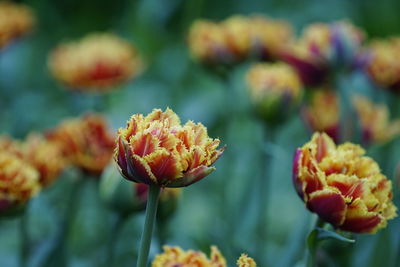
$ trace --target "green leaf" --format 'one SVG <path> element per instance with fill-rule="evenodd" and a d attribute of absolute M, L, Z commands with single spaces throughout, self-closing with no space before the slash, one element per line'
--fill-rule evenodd
<path fill-rule="evenodd" d="M 355 240 L 347 238 L 335 232 L 322 228 L 318 228 L 320 227 L 316 228 L 311 232 L 315 232 L 317 241 L 319 242 L 324 240 L 331 239 L 337 240 L 342 242 L 353 243 L 355 242 Z"/>

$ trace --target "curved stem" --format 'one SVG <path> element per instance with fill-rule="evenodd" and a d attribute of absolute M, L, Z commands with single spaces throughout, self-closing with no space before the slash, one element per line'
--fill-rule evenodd
<path fill-rule="evenodd" d="M 141 241 L 138 258 L 137 263 L 137 267 L 146 267 L 147 265 L 148 256 L 150 247 L 153 230 L 157 211 L 158 201 L 160 193 L 161 188 L 156 185 L 150 185 L 147 202 L 146 211 L 145 221 L 141 239 Z"/>
<path fill-rule="evenodd" d="M 21 240 L 20 241 L 21 248 L 20 253 L 20 266 L 23 267 L 27 266 L 27 264 L 29 253 L 29 248 L 28 219 L 28 210 L 24 210 L 26 211 L 21 215 L 20 222 L 20 236 Z"/>
<path fill-rule="evenodd" d="M 322 221 L 318 216 L 313 227 L 307 239 L 307 244 L 308 250 L 306 258 L 306 266 L 309 267 L 316 267 L 316 253 L 318 246 L 318 242 L 316 233 L 312 231 L 319 227 L 323 227 L 325 223 L 326 222 Z"/>

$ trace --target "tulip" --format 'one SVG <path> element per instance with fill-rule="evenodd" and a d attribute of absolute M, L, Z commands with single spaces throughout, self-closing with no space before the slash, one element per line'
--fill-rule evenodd
<path fill-rule="evenodd" d="M 346 21 L 341 21 L 328 24 L 324 24 L 320 23 L 312 24 L 305 28 L 302 35 L 298 41 L 290 44 L 282 54 L 283 59 L 294 67 L 298 72 L 305 85 L 318 85 L 326 81 L 331 73 L 337 70 L 351 70 L 357 67 L 362 67 L 366 62 L 366 55 L 361 52 L 361 46 L 364 39 L 364 34 L 362 30 Z"/>
<path fill-rule="evenodd" d="M 126 82 L 139 74 L 142 67 L 141 61 L 135 47 L 128 42 L 112 34 L 106 33 L 94 33 L 85 37 L 79 41 L 61 44 L 51 52 L 48 62 L 50 70 L 54 77 L 69 88 L 74 90 L 87 91 L 106 91 L 115 88 L 116 86 Z"/>
<path fill-rule="evenodd" d="M 59 146 L 63 154 L 70 163 L 86 172 L 97 176 L 101 174 L 112 158 L 113 151 L 115 146 L 115 139 L 107 124 L 105 119 L 100 115 L 92 114 L 88 114 L 78 118 L 68 119 L 64 121 L 57 127 L 51 130 L 47 133 L 47 138 Z"/>
<path fill-rule="evenodd" d="M 2 1 L 0 4 L 0 49 L 6 47 L 9 43 L 18 38 L 25 35 L 31 31 L 35 23 L 35 19 L 32 10 L 28 6 L 7 1 Z"/>
<path fill-rule="evenodd" d="M 247 256 L 246 254 L 242 254 L 238 260 L 237 261 L 237 266 L 240 267 L 256 267 L 257 265 L 253 258 Z"/>
<path fill-rule="evenodd" d="M 284 63 L 260 63 L 251 67 L 246 76 L 247 85 L 252 103 L 253 103 L 256 111 L 260 118 L 270 123 L 274 123 L 281 122 L 283 118 L 287 118 L 298 105 L 302 96 L 303 88 L 300 80 L 294 69 Z"/>
<path fill-rule="evenodd" d="M 315 133 L 310 141 L 296 151 L 293 164 L 293 180 L 296 191 L 302 200 L 306 203 L 306 207 L 312 212 L 316 213 L 322 220 L 331 224 L 334 228 L 355 233 L 374 233 L 380 229 L 386 227 L 388 221 L 396 216 L 396 208 L 392 202 L 392 183 L 380 171 L 378 164 L 371 158 L 364 156 L 365 152 L 360 146 L 349 143 L 336 146 L 332 139 L 324 133 Z"/>
<path fill-rule="evenodd" d="M 200 123 L 196 124 L 189 120 L 185 125 L 181 125 L 179 118 L 170 108 L 163 112 L 157 108 L 154 111 L 145 117 L 140 114 L 133 115 L 127 123 L 127 128 L 118 130 L 117 146 L 115 154 L 115 160 L 123 177 L 131 181 L 164 187 L 179 187 L 188 186 L 202 179 L 215 170 L 211 165 L 222 155 L 224 148 L 217 149 L 220 143 L 220 139 L 213 139 L 208 136 L 206 128 Z"/>

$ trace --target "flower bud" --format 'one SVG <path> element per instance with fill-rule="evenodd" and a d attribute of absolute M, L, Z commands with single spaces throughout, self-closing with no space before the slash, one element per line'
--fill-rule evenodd
<path fill-rule="evenodd" d="M 288 65 L 284 63 L 259 63 L 250 68 L 246 75 L 247 85 L 250 95 L 251 101 L 253 102 L 256 112 L 262 119 L 272 123 L 277 123 L 288 117 L 291 113 L 299 104 L 303 90 L 301 82 L 295 71 Z"/>
<path fill-rule="evenodd" d="M 207 130 L 201 123 L 196 124 L 190 120 L 182 126 L 179 118 L 170 108 L 163 112 L 157 108 L 153 112 L 146 116 L 139 114 L 133 115 L 127 123 L 127 128 L 118 130 L 117 146 L 115 153 L 115 160 L 123 177 L 129 180 L 139 183 L 144 183 L 150 185 L 154 184 L 163 187 L 181 187 L 190 185 L 200 180 L 216 169 L 211 165 L 222 155 L 224 148 L 217 149 L 221 140 L 208 137 Z"/>
<path fill-rule="evenodd" d="M 387 221 L 395 217 L 397 209 L 392 202 L 392 183 L 380 171 L 378 164 L 371 158 L 364 156 L 365 152 L 360 146 L 349 143 L 336 146 L 332 139 L 325 134 L 315 133 L 309 143 L 305 144 L 302 148 L 298 148 L 295 154 L 293 165 L 293 180 L 296 191 L 309 210 L 316 213 L 321 219 L 329 223 L 334 227 L 341 230 L 357 233 L 374 233 L 387 225 Z"/>

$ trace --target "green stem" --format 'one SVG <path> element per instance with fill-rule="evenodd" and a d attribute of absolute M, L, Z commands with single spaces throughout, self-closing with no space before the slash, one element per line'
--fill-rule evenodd
<path fill-rule="evenodd" d="M 26 211 L 21 215 L 20 222 L 20 236 L 21 240 L 20 261 L 20 266 L 23 267 L 27 266 L 27 263 L 29 255 L 29 243 L 28 224 L 28 210 L 24 210 Z"/>
<path fill-rule="evenodd" d="M 108 244 L 107 259 L 107 266 L 113 266 L 114 259 L 115 255 L 115 250 L 120 232 L 121 232 L 123 225 L 126 219 L 126 215 L 117 214 L 114 222 L 113 223 L 110 241 Z"/>
<path fill-rule="evenodd" d="M 316 253 L 318 246 L 317 234 L 310 233 L 307 240 L 308 252 L 306 258 L 306 266 L 309 267 L 316 267 Z M 318 216 L 313 227 L 311 231 L 312 231 L 317 228 L 322 228 L 326 222 L 322 221 Z"/>
<path fill-rule="evenodd" d="M 137 263 L 137 267 L 146 267 L 149 253 L 153 230 L 157 211 L 158 201 L 161 189 L 158 185 L 150 185 L 146 209 L 146 213 L 144 226 L 142 234 L 141 241 L 138 258 Z"/>

